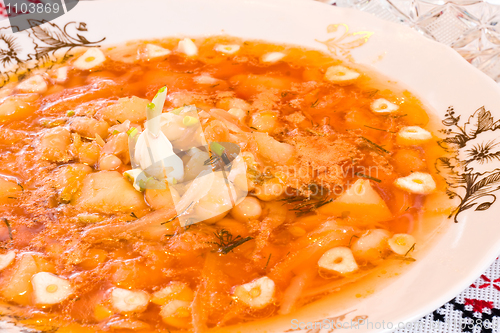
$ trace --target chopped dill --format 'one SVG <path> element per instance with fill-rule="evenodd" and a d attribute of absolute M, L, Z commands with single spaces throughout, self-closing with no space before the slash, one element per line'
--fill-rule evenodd
<path fill-rule="evenodd" d="M 402 115 L 394 115 L 391 117 L 395 118 L 399 118 L 407 116 L 409 114 L 404 114 Z"/>
<path fill-rule="evenodd" d="M 385 153 L 387 153 L 389 154 L 390 152 L 381 146 L 362 136 L 360 137 L 364 140 L 369 144 L 375 148 Z"/>
<path fill-rule="evenodd" d="M 360 172 L 357 172 L 354 174 L 360 177 L 366 178 L 373 181 L 380 183 L 381 183 L 381 180 L 377 178 L 367 175 L 364 174 Z"/>
<path fill-rule="evenodd" d="M 219 156 L 213 155 L 210 158 L 204 161 L 204 166 L 212 165 L 213 166 L 217 164 L 221 158 Z"/>
<path fill-rule="evenodd" d="M 24 191 L 24 187 L 20 184 L 22 183 L 17 183 L 18 186 L 21 187 L 21 190 Z"/>
<path fill-rule="evenodd" d="M 13 240 L 12 229 L 10 224 L 8 220 L 9 219 L 3 218 L 3 220 L 8 229 L 8 232 L 10 240 Z"/>
<path fill-rule="evenodd" d="M 219 83 L 217 84 L 211 85 L 210 88 L 214 88 L 220 85 Z"/>
<path fill-rule="evenodd" d="M 122 124 L 122 122 L 121 121 L 117 119 L 116 121 L 120 124 Z"/>
<path fill-rule="evenodd" d="M 415 242 L 409 250 L 408 250 L 404 256 L 406 257 L 411 251 L 415 249 L 415 247 L 416 243 Z"/>
<path fill-rule="evenodd" d="M 249 127 L 252 129 L 258 131 L 258 129 L 254 127 Z"/>
<path fill-rule="evenodd" d="M 243 238 L 239 235 L 235 237 L 228 231 L 224 229 L 222 229 L 217 232 L 214 232 L 214 234 L 218 240 L 217 242 L 212 242 L 218 246 L 218 251 L 223 254 L 227 254 L 232 251 L 236 247 L 241 245 L 248 241 L 253 239 L 253 237 L 247 237 Z"/>
<path fill-rule="evenodd" d="M 11 196 L 7 197 L 9 199 L 19 199 L 16 197 L 9 197 Z"/>
<path fill-rule="evenodd" d="M 325 136 L 325 134 L 321 133 L 318 132 L 309 128 L 306 128 L 306 131 L 315 135 L 323 137 L 321 136 Z"/>
<path fill-rule="evenodd" d="M 374 90 L 370 92 L 369 93 L 368 97 L 371 98 L 375 96 L 379 91 L 377 88 L 376 90 Z"/>
<path fill-rule="evenodd" d="M 284 202 L 284 204 L 290 204 L 294 206 L 290 210 L 295 212 L 296 216 L 301 216 L 312 212 L 324 205 L 329 203 L 334 199 L 328 199 L 329 191 L 328 189 L 321 186 L 313 183 L 308 185 L 308 190 L 313 193 L 309 197 L 298 195 L 279 200 Z"/>
<path fill-rule="evenodd" d="M 323 198 L 319 199 L 315 199 L 308 197 L 310 198 L 304 198 L 301 200 L 295 200 L 292 202 L 303 202 L 290 209 L 290 210 L 295 212 L 296 216 L 299 217 L 310 213 L 316 210 L 322 206 L 327 204 L 333 201 L 333 199 L 329 199 Z"/>
<path fill-rule="evenodd" d="M 316 100 L 316 101 L 311 104 L 311 108 L 315 108 L 319 103 L 319 99 Z"/>
<path fill-rule="evenodd" d="M 265 270 L 267 270 L 268 265 L 270 261 L 272 254 L 273 253 L 270 253 L 265 266 L 264 269 Z"/>
<path fill-rule="evenodd" d="M 138 218 L 134 212 L 133 212 L 129 215 L 132 217 L 137 219 Z"/>
<path fill-rule="evenodd" d="M 396 132 L 383 129 L 381 129 L 373 127 L 366 125 L 363 126 L 365 127 L 376 130 L 381 131 L 387 132 L 390 133 L 396 133 Z"/>
<path fill-rule="evenodd" d="M 176 215 L 170 219 L 166 221 L 161 223 L 161 225 L 167 224 L 173 221 L 181 216 L 186 213 L 187 210 L 192 206 L 194 202 L 191 202 L 185 210 L 179 214 Z"/>
<path fill-rule="evenodd" d="M 352 235 L 349 241 L 348 247 L 352 246 L 351 245 L 352 239 L 354 238 L 358 238 L 359 240 L 360 237 L 356 235 Z"/>

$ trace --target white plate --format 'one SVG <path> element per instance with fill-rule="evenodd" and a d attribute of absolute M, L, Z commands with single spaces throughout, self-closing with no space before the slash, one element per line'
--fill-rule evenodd
<path fill-rule="evenodd" d="M 373 329 L 365 325 L 350 329 L 344 327 L 343 332 L 376 332 L 396 328 L 398 324 L 414 320 L 434 310 L 466 288 L 500 253 L 500 224 L 496 220 L 500 212 L 500 204 L 494 203 L 496 191 L 500 184 L 500 138 L 500 130 L 495 122 L 500 120 L 500 87 L 449 48 L 426 39 L 408 28 L 381 20 L 368 14 L 349 9 L 342 9 L 311 1 L 266 0 L 189 0 L 177 1 L 163 0 L 139 1 L 122 0 L 116 1 L 81 2 L 71 12 L 42 27 L 52 37 L 57 37 L 60 43 L 46 38 L 42 42 L 41 29 L 13 34 L 21 49 L 17 54 L 18 61 L 14 59 L 2 70 L 5 79 L 18 67 L 34 67 L 37 63 L 26 59 L 33 59 L 49 46 L 82 45 L 106 39 L 94 45 L 115 44 L 134 39 L 147 39 L 171 36 L 202 36 L 225 34 L 246 38 L 293 44 L 335 53 L 340 58 L 349 59 L 379 72 L 407 87 L 415 94 L 448 125 L 457 122 L 445 114 L 451 105 L 455 112 L 454 117 L 461 116 L 457 124 L 463 128 L 464 134 L 458 137 L 463 145 L 458 156 L 465 164 L 455 179 L 469 180 L 468 186 L 457 191 L 464 197 L 461 213 L 447 221 L 439 240 L 433 243 L 405 273 L 371 296 L 340 304 L 322 301 L 287 317 L 241 327 L 237 330 L 277 332 L 293 329 L 291 319 L 295 318 L 302 322 L 313 322 L 326 318 L 335 318 L 348 312 L 345 318 L 337 318 L 340 323 L 355 318 L 367 318 L 373 325 Z M 491 142 L 488 158 L 470 155 L 471 147 L 484 147 Z M 469 120 L 476 110 L 483 107 L 492 113 L 478 112 Z M 6 44 L 0 40 L 0 48 L 6 49 Z M 3 33 L 9 31 L 4 22 Z M 329 46 L 319 42 L 330 40 Z"/>

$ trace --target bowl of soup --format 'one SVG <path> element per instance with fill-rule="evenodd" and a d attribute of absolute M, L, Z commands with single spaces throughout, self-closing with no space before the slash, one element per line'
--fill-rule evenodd
<path fill-rule="evenodd" d="M 81 3 L 62 17 L 19 32 L 4 25 L 1 36 L 3 55 L 0 100 L 0 174 L 2 222 L 0 226 L 0 326 L 16 332 L 18 326 L 38 331 L 79 332 L 283 332 L 342 329 L 366 333 L 397 329 L 442 305 L 466 287 L 498 254 L 496 193 L 500 176 L 498 154 L 499 87 L 449 48 L 428 40 L 413 31 L 359 12 L 306 1 L 188 1 L 105 1 Z"/>

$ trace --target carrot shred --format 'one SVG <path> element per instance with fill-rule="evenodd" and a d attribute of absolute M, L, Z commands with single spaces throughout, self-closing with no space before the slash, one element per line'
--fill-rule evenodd
<path fill-rule="evenodd" d="M 91 228 L 87 230 L 83 233 L 82 238 L 91 242 L 96 242 L 109 237 L 115 237 L 120 234 L 127 232 L 134 232 L 146 227 L 150 226 L 156 223 L 159 224 L 172 218 L 177 215 L 175 208 L 170 208 L 168 209 L 163 209 L 152 212 L 132 222 L 127 222 L 116 224 L 108 224 Z"/>
<path fill-rule="evenodd" d="M 344 233 L 333 231 L 323 236 L 304 248 L 299 248 L 294 252 L 289 254 L 284 260 L 273 267 L 269 275 L 270 278 L 277 283 L 281 282 L 282 283 L 286 281 L 291 272 L 295 269 L 303 265 L 307 262 L 312 262 L 316 263 L 324 252 L 334 247 L 347 245 L 352 233 Z"/>

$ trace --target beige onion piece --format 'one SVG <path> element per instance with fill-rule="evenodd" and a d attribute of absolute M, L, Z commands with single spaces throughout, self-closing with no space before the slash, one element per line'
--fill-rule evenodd
<path fill-rule="evenodd" d="M 215 47 L 215 51 L 226 54 L 233 54 L 239 51 L 240 47 L 239 45 L 235 44 L 225 45 L 221 44 L 217 44 Z"/>
<path fill-rule="evenodd" d="M 264 54 L 261 58 L 261 62 L 266 63 L 274 63 L 279 61 L 285 57 L 287 55 L 281 52 L 272 52 Z"/>
<path fill-rule="evenodd" d="M 395 234 L 393 237 L 388 240 L 388 244 L 391 250 L 395 253 L 401 255 L 406 255 L 415 244 L 416 242 L 415 238 L 411 235 L 407 234 Z"/>
<path fill-rule="evenodd" d="M 65 279 L 48 272 L 41 272 L 33 275 L 31 279 L 33 290 L 34 302 L 39 305 L 51 305 L 60 303 L 70 297 L 73 293 L 72 287 L 69 281 Z"/>
<path fill-rule="evenodd" d="M 430 174 L 421 172 L 415 172 L 407 176 L 396 179 L 394 183 L 396 187 L 408 192 L 416 194 L 429 194 L 433 192 L 436 188 L 436 184 L 434 180 Z"/>
<path fill-rule="evenodd" d="M 360 75 L 357 71 L 353 70 L 341 65 L 335 65 L 337 66 L 332 66 L 328 68 L 325 74 L 325 80 L 341 85 L 347 85 L 352 83 L 357 80 Z"/>
<path fill-rule="evenodd" d="M 177 50 L 181 53 L 185 54 L 186 56 L 190 57 L 194 56 L 198 54 L 198 49 L 197 47 L 191 39 L 187 38 L 184 39 L 180 41 L 179 41 Z"/>
<path fill-rule="evenodd" d="M 147 44 L 145 47 L 145 52 L 144 56 L 149 60 L 167 56 L 171 54 L 171 51 L 169 50 L 154 44 Z"/>
<path fill-rule="evenodd" d="M 351 249 L 354 255 L 358 259 L 365 260 L 369 262 L 372 262 L 382 258 L 385 253 L 388 252 L 388 247 L 387 240 L 391 237 L 391 233 L 384 229 L 371 229 L 366 232 L 358 239 L 352 244 Z"/>
<path fill-rule="evenodd" d="M 259 278 L 254 280 L 250 282 L 236 287 L 234 291 L 234 295 L 241 301 L 252 308 L 257 309 L 261 309 L 272 303 L 275 291 L 275 282 L 266 276 Z"/>
<path fill-rule="evenodd" d="M 73 63 L 74 67 L 80 70 L 88 70 L 93 69 L 101 65 L 106 59 L 105 55 L 100 49 L 96 48 L 89 49 Z"/>
<path fill-rule="evenodd" d="M 395 112 L 399 109 L 399 106 L 383 98 L 379 98 L 372 102 L 370 106 L 371 110 L 375 113 L 380 114 L 389 114 Z"/>
<path fill-rule="evenodd" d="M 428 131 L 418 126 L 408 126 L 403 128 L 398 132 L 397 137 L 397 143 L 404 145 L 417 145 L 422 144 L 431 140 L 433 135 Z"/>
<path fill-rule="evenodd" d="M 23 93 L 43 93 L 47 91 L 48 87 L 46 80 L 44 79 L 42 75 L 35 75 L 30 77 L 29 77 L 17 85 L 17 90 Z"/>
<path fill-rule="evenodd" d="M 350 248 L 344 247 L 337 247 L 329 250 L 322 255 L 318 262 L 319 268 L 327 271 L 336 273 L 341 275 L 345 275 L 354 271 L 358 270 L 358 266 L 355 260 L 352 252 Z"/>
<path fill-rule="evenodd" d="M 120 313 L 141 312 L 145 311 L 149 303 L 149 294 L 143 291 L 137 290 L 130 290 L 119 288 L 113 288 L 111 295 L 111 303 L 113 307 L 116 311 Z"/>

